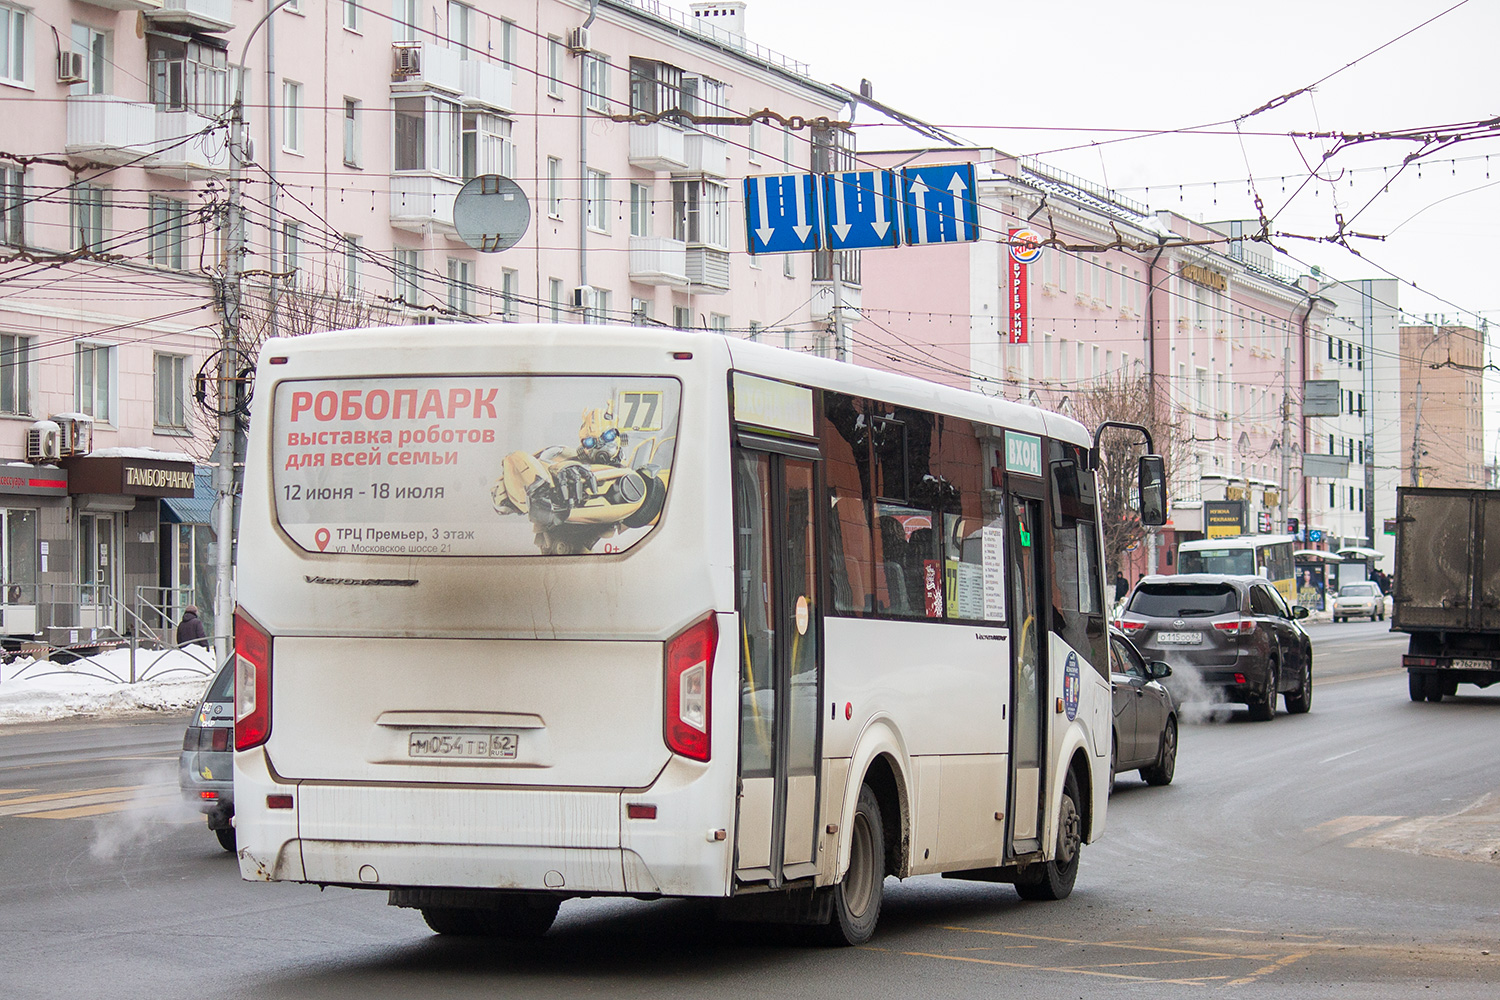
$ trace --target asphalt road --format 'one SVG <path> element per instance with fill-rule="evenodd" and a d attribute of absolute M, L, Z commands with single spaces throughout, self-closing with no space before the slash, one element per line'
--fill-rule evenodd
<path fill-rule="evenodd" d="M 888 885 L 880 929 L 868 948 L 829 950 L 803 945 L 786 929 L 714 923 L 707 906 L 694 902 L 570 901 L 546 940 L 526 947 L 452 941 L 430 935 L 415 912 L 388 908 L 379 893 L 240 883 L 233 860 L 175 794 L 175 759 L 184 721 L 74 722 L 0 728 L 0 994 L 7 998 L 368 998 L 733 996 L 996 997 L 1024 991 L 1058 997 L 1201 995 L 1204 989 L 1246 997 L 1408 997 L 1425 990 L 1444 997 L 1493 997 L 1499 976 L 1500 848 L 1500 786 L 1493 736 L 1500 698 L 1469 687 L 1439 705 L 1410 703 L 1398 660 L 1405 641 L 1378 624 L 1315 625 L 1315 695 L 1312 713 L 1253 724 L 1238 710 L 1185 725 L 1175 783 L 1158 789 L 1122 775 L 1103 840 L 1087 848 L 1076 891 L 1060 904 L 1021 903 L 1009 887 L 921 878 Z"/>

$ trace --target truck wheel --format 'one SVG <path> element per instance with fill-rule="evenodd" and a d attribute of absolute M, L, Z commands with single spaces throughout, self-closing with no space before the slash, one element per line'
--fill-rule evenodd
<path fill-rule="evenodd" d="M 1444 695 L 1445 682 L 1439 674 L 1429 673 L 1425 675 L 1425 698 L 1429 703 L 1440 703 Z"/>
<path fill-rule="evenodd" d="M 1023 900 L 1061 900 L 1070 894 L 1075 883 L 1081 852 L 1081 819 L 1080 796 L 1075 777 L 1071 769 L 1066 777 L 1058 823 L 1055 856 L 1051 861 L 1030 864 L 1016 877 L 1015 888 Z"/>
<path fill-rule="evenodd" d="M 884 830 L 879 802 L 869 785 L 862 785 L 850 831 L 851 841 L 850 864 L 842 880 L 832 888 L 833 912 L 828 924 L 821 928 L 824 943 L 837 946 L 860 945 L 870 940 L 877 923 L 883 899 L 883 884 L 886 873 Z"/>
<path fill-rule="evenodd" d="M 1421 702 L 1427 698 L 1427 675 L 1411 670 L 1407 670 L 1407 692 L 1414 702 Z"/>

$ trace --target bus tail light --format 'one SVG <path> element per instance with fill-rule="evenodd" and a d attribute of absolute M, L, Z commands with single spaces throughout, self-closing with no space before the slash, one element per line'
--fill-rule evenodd
<path fill-rule="evenodd" d="M 235 750 L 247 750 L 265 743 L 269 736 L 270 728 L 271 639 L 241 611 L 237 611 L 234 619 L 235 663 Z"/>
<path fill-rule="evenodd" d="M 1256 630 L 1258 623 L 1253 619 L 1239 619 L 1214 623 L 1214 627 L 1219 630 L 1234 635 L 1242 636 L 1253 634 Z"/>
<path fill-rule="evenodd" d="M 713 661 L 718 639 L 716 615 L 710 614 L 667 642 L 665 655 L 664 738 L 670 751 L 692 759 L 707 762 L 710 758 L 711 685 Z"/>

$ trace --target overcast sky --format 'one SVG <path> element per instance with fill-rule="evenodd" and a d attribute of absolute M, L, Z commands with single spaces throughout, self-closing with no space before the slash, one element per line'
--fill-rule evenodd
<path fill-rule="evenodd" d="M 1500 129 L 1431 153 L 1396 177 L 1403 158 L 1426 147 L 1418 142 L 1385 138 L 1338 152 L 1302 187 L 1335 140 L 1289 138 L 1288 133 L 1416 131 L 1500 116 L 1500 77 L 1494 56 L 1500 41 L 1500 3 L 1488 0 L 1267 0 L 1245 3 L 1162 0 L 1051 0 L 1026 4 L 996 0 L 747 0 L 747 37 L 810 64 L 813 77 L 855 88 L 867 77 L 877 99 L 980 143 L 1018 154 L 1031 154 L 1151 205 L 1209 221 L 1257 217 L 1249 176 L 1275 231 L 1320 239 L 1337 233 L 1336 212 L 1349 230 L 1387 238 L 1349 240 L 1365 259 L 1336 245 L 1282 236 L 1273 241 L 1295 257 L 1288 266 L 1320 265 L 1334 279 L 1399 277 L 1418 285 L 1401 289 L 1400 307 L 1410 315 L 1446 314 L 1450 321 L 1500 320 Z M 1224 134 L 1181 134 L 1123 139 L 1121 131 L 1181 130 L 1234 119 L 1327 76 L 1314 90 L 1254 116 L 1210 130 Z M 862 149 L 912 145 L 910 133 L 866 128 L 857 139 Z M 1486 434 L 1496 443 L 1495 381 L 1491 380 Z"/>

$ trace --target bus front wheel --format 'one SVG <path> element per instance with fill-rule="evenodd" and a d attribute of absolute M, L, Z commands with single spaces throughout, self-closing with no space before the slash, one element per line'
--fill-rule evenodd
<path fill-rule="evenodd" d="M 823 929 L 826 943 L 839 946 L 859 945 L 868 941 L 873 934 L 881 910 L 886 864 L 884 830 L 879 802 L 869 785 L 862 785 L 850 831 L 850 863 L 843 879 L 832 888 L 832 912 L 829 922 Z"/>
<path fill-rule="evenodd" d="M 1063 796 L 1057 824 L 1057 842 L 1054 857 L 1050 860 L 1029 865 L 1016 878 L 1015 887 L 1019 895 L 1025 900 L 1061 900 L 1071 893 L 1076 879 L 1081 851 L 1082 816 L 1078 786 L 1074 773 L 1070 769 L 1065 780 Z"/>

